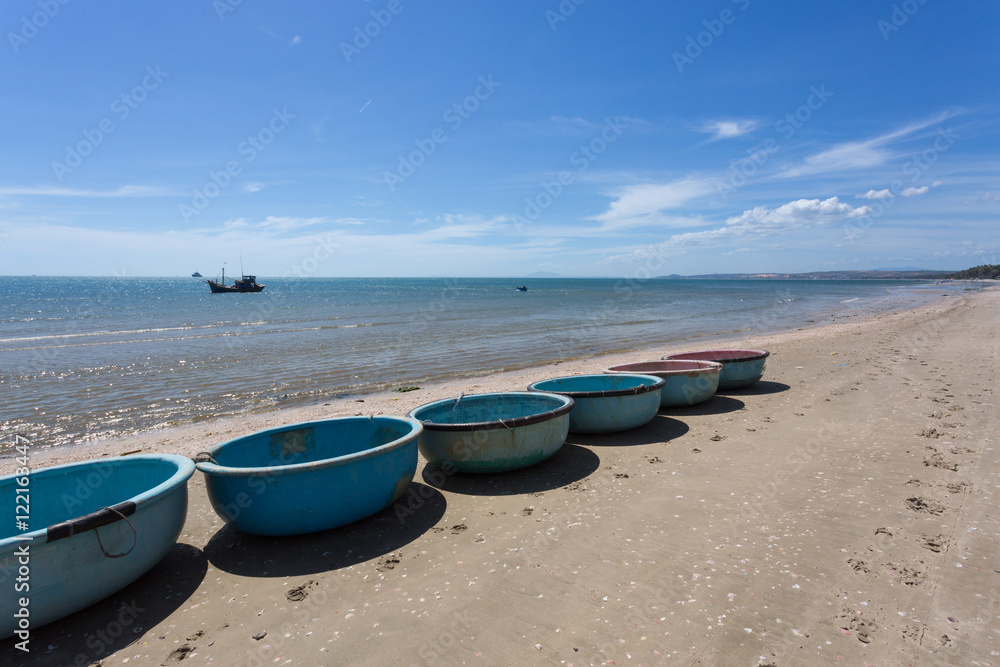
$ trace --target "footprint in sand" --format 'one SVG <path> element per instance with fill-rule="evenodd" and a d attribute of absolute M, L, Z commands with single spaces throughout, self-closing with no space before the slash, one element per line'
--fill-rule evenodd
<path fill-rule="evenodd" d="M 308 594 L 308 588 L 315 584 L 314 580 L 309 580 L 297 587 L 290 589 L 286 592 L 286 598 L 290 601 L 300 601 L 305 599 Z"/>
<path fill-rule="evenodd" d="M 953 483 L 947 484 L 945 488 L 949 493 L 956 494 L 963 493 L 969 486 L 969 484 L 965 482 L 958 483 Z"/>
<path fill-rule="evenodd" d="M 182 661 L 195 649 L 191 646 L 186 644 L 175 649 L 167 656 L 166 661 L 161 664 L 165 665 Z"/>
<path fill-rule="evenodd" d="M 950 541 L 943 535 L 920 535 L 918 542 L 920 546 L 936 553 L 939 553 L 947 550 Z"/>
<path fill-rule="evenodd" d="M 846 634 L 853 634 L 863 643 L 870 643 L 873 635 L 878 626 L 872 619 L 864 619 L 856 612 L 847 608 L 842 608 L 842 613 L 837 619 L 838 627 Z"/>
<path fill-rule="evenodd" d="M 870 581 L 875 578 L 867 562 L 863 560 L 855 558 L 850 558 L 847 562 L 851 567 L 855 574 L 856 574 L 866 581 Z"/>
<path fill-rule="evenodd" d="M 941 515 L 945 510 L 944 506 L 932 500 L 918 496 L 916 497 L 907 498 L 904 503 L 908 509 L 916 512 L 934 515 Z"/>
<path fill-rule="evenodd" d="M 925 458 L 923 463 L 925 467 L 934 467 L 955 472 L 958 472 L 958 464 L 947 460 L 944 455 L 933 447 L 928 446 L 928 449 L 932 452 L 929 456 Z"/>
<path fill-rule="evenodd" d="M 935 439 L 937 439 L 942 437 L 946 434 L 940 431 L 935 428 L 925 428 L 920 430 L 917 435 L 920 437 Z"/>
<path fill-rule="evenodd" d="M 467 529 L 467 527 L 464 523 L 453 526 L 451 529 L 452 534 L 459 534 Z"/>
<path fill-rule="evenodd" d="M 379 561 L 376 566 L 376 570 L 381 572 L 388 570 L 393 570 L 395 566 L 401 562 L 399 558 L 392 554 L 388 554 Z"/>
<path fill-rule="evenodd" d="M 910 566 L 904 565 L 896 565 L 891 563 L 886 566 L 890 569 L 890 573 L 898 576 L 903 583 L 908 586 L 916 586 L 920 585 L 926 580 L 927 576 L 925 572 Z"/>

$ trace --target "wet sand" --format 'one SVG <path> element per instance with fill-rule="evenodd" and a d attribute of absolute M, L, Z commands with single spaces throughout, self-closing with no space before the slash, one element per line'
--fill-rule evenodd
<path fill-rule="evenodd" d="M 1000 373 L 1000 291 L 993 289 L 939 301 L 918 309 L 789 333 L 731 340 L 728 346 L 771 350 L 764 381 L 687 409 L 664 411 L 646 427 L 610 436 L 573 436 L 554 458 L 521 472 L 484 476 L 430 474 L 421 463 L 406 498 L 380 514 L 342 529 L 284 539 L 249 537 L 225 526 L 210 507 L 200 472 L 191 479 L 188 521 L 174 549 L 149 574 L 106 600 L 62 621 L 32 631 L 31 655 L 16 654 L 11 639 L 0 644 L 0 658 L 13 664 L 428 665 L 599 665 L 1000 664 L 1000 554 L 995 379 Z M 376 395 L 145 434 L 132 438 L 33 454 L 32 467 L 141 450 L 193 455 L 209 445 L 268 426 L 350 414 L 400 414 L 431 400 L 465 393 L 523 389 L 530 381 L 658 357 L 681 348 L 658 348 L 437 385 L 404 394 Z"/>

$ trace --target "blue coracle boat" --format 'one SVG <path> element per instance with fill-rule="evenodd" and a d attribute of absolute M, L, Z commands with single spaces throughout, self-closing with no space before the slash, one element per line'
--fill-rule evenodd
<path fill-rule="evenodd" d="M 27 608 L 28 626 L 32 629 L 74 613 L 110 595 L 139 578 L 163 558 L 176 541 L 186 518 L 188 496 L 186 483 L 196 468 L 189 458 L 170 455 L 135 455 L 116 459 L 102 459 L 32 470 L 24 485 L 24 476 L 10 475 L 0 478 L 0 506 L 10 521 L 4 521 L 0 536 L 0 612 L 0 640 L 25 631 L 22 619 Z M 26 506 L 20 496 L 28 496 L 28 531 L 15 530 L 15 506 Z M 21 607 L 21 597 L 28 599 L 28 607 Z"/>
<path fill-rule="evenodd" d="M 274 536 L 309 533 L 343 526 L 371 515 L 390 505 L 403 495 L 415 474 L 417 463 L 417 439 L 423 428 L 417 420 L 401 417 L 375 416 L 339 418 L 302 423 L 261 431 L 214 446 L 198 456 L 197 468 L 205 474 L 209 498 L 218 515 L 246 533 Z"/>
<path fill-rule="evenodd" d="M 770 353 L 763 350 L 726 349 L 722 350 L 712 350 L 674 354 L 664 357 L 665 360 L 703 360 L 716 362 L 722 364 L 718 386 L 719 391 L 748 387 L 760 380 L 764 373 L 767 359 Z"/>
<path fill-rule="evenodd" d="M 654 419 L 660 406 L 661 391 L 665 383 L 663 379 L 647 375 L 620 374 L 570 376 L 550 379 L 533 383 L 528 387 L 530 391 L 552 392 L 570 397 L 576 402 L 570 414 L 570 431 L 577 433 L 609 433 L 627 430 L 641 426 Z"/>
<path fill-rule="evenodd" d="M 661 360 L 657 361 L 630 363 L 607 368 L 604 373 L 635 373 L 652 375 L 663 379 L 665 384 L 661 391 L 660 408 L 687 407 L 708 400 L 714 396 L 718 387 L 722 365 L 716 362 L 695 360 Z"/>
<path fill-rule="evenodd" d="M 561 395 L 531 392 L 502 392 L 498 393 L 461 396 L 429 403 L 412 410 L 408 415 L 424 423 L 424 431 L 419 440 L 420 451 L 430 464 L 450 467 L 458 472 L 491 473 L 514 470 L 538 463 L 554 455 L 564 444 L 569 429 L 569 415 L 574 403 L 572 399 Z"/>

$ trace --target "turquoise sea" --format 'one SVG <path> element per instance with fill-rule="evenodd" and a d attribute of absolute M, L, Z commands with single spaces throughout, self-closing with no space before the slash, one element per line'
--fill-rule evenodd
<path fill-rule="evenodd" d="M 55 446 L 248 412 L 323 401 L 330 398 L 658 345 L 705 346 L 707 337 L 745 332 L 760 333 L 813 325 L 863 309 L 901 309 L 956 287 L 887 281 L 666 280 L 572 279 L 426 279 L 260 278 L 268 287 L 260 294 L 210 294 L 206 283 L 194 278 L 118 278 L 0 277 L 0 454 L 8 450 L 16 432 L 40 446 Z M 528 292 L 516 292 L 517 284 L 527 284 Z"/>

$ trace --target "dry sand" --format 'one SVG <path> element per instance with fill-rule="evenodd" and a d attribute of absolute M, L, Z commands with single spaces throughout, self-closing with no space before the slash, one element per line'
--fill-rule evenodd
<path fill-rule="evenodd" d="M 1000 664 L 1000 555 L 995 380 L 1000 374 L 1000 290 L 944 299 L 922 308 L 796 332 L 728 341 L 730 345 L 771 350 L 764 381 L 689 409 L 665 411 L 644 428 L 612 436 L 573 436 L 552 460 L 505 475 L 437 477 L 417 475 L 407 497 L 393 508 L 343 529 L 285 539 L 253 538 L 226 527 L 209 506 L 200 472 L 191 479 L 188 521 L 176 547 L 149 574 L 98 605 L 34 632 L 27 661 L 13 650 L 13 639 L 0 644 L 0 660 L 9 664 L 198 665 L 601 665 Z M 401 414 L 429 400 L 473 392 L 523 389 L 529 381 L 657 357 L 671 349 L 657 349 L 448 383 L 399 396 L 387 394 L 198 425 L 33 456 L 33 467 L 136 450 L 194 454 L 211 444 L 272 425 L 347 414 Z"/>

